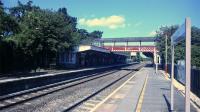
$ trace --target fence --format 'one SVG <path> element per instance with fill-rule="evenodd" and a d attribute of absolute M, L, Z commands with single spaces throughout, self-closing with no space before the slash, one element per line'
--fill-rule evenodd
<path fill-rule="evenodd" d="M 191 91 L 195 94 L 200 98 L 200 69 L 192 68 L 191 71 Z M 174 70 L 174 77 L 176 80 L 184 85 L 185 85 L 185 79 L 184 77 L 186 76 L 181 76 L 178 72 L 178 67 L 179 66 L 175 65 Z M 168 73 L 171 74 L 171 64 L 168 64 Z M 164 66 L 161 67 L 164 69 Z"/>

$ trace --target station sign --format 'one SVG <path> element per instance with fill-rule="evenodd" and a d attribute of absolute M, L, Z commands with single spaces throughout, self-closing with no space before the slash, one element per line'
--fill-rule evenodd
<path fill-rule="evenodd" d="M 171 43 L 174 45 L 185 39 L 186 31 L 185 33 L 186 27 L 185 23 L 181 25 L 176 32 L 172 35 L 171 39 Z"/>
<path fill-rule="evenodd" d="M 185 23 L 179 27 L 179 28 L 171 37 L 171 51 L 172 57 L 171 62 L 172 60 L 171 66 L 172 64 L 171 71 L 171 93 L 170 98 L 171 96 L 171 102 L 170 107 L 171 111 L 174 111 L 174 89 L 173 85 L 174 75 L 174 56 L 175 52 L 174 47 L 175 47 L 177 43 L 182 42 L 180 41 L 185 40 L 185 68 L 182 68 L 184 69 L 180 71 L 185 71 L 184 76 L 185 74 L 185 112 L 190 112 L 190 90 L 191 70 L 191 20 L 188 18 L 186 18 Z M 183 63 L 182 66 L 184 66 Z"/>

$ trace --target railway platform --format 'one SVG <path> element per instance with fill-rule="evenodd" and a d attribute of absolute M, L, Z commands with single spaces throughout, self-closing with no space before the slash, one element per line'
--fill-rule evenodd
<path fill-rule="evenodd" d="M 1 76 L 0 79 L 0 84 L 3 83 L 15 81 L 21 80 L 32 79 L 44 77 L 55 76 L 61 74 L 68 74 L 72 73 L 81 72 L 93 70 L 103 69 L 106 68 L 110 68 L 120 66 L 131 64 L 135 64 L 138 62 L 134 62 L 134 63 L 123 64 L 107 65 L 102 66 L 90 67 L 81 68 L 68 70 L 56 70 L 46 71 L 42 73 L 38 72 L 39 73 L 34 73 L 31 75 L 28 74 L 28 75 L 24 73 L 24 75 L 18 76 L 7 76 L 5 75 L 6 76 Z"/>
<path fill-rule="evenodd" d="M 119 87 L 108 96 L 101 102 L 92 109 L 92 112 L 134 112 L 132 111 L 139 112 L 170 112 L 170 80 L 167 80 L 165 76 L 160 71 L 156 74 L 154 69 L 151 67 L 146 66 L 137 72 L 128 80 L 121 86 Z M 179 112 L 184 112 L 184 97 L 175 87 L 174 92 L 174 111 Z M 192 104 L 191 105 L 191 112 L 197 112 L 199 111 L 197 107 Z"/>

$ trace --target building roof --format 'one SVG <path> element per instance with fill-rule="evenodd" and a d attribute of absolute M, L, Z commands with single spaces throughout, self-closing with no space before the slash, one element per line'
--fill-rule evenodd
<path fill-rule="evenodd" d="M 112 52 L 111 51 L 107 49 L 101 47 L 90 45 L 79 45 L 78 48 L 78 50 L 76 51 L 81 52 L 91 50 L 96 51 L 108 53 Z"/>
<path fill-rule="evenodd" d="M 124 37 L 122 38 L 104 38 L 96 39 L 96 41 L 103 42 L 141 42 L 139 41 L 144 42 L 155 42 L 157 38 L 153 37 Z"/>
<path fill-rule="evenodd" d="M 111 53 L 112 52 L 108 49 L 101 47 L 90 45 L 79 45 L 77 48 L 77 52 L 92 51 L 90 50 L 94 51 L 107 53 Z M 115 54 L 120 55 L 127 56 L 126 54 L 115 52 L 112 53 Z"/>

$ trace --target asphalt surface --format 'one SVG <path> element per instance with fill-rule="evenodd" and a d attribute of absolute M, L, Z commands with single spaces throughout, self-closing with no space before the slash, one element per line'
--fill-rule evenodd
<path fill-rule="evenodd" d="M 96 109 L 94 112 L 135 112 L 133 111 L 142 112 L 171 112 L 173 111 L 170 111 L 170 80 L 166 80 L 164 76 L 161 73 L 155 74 L 155 70 L 151 67 L 147 66 L 138 71 L 138 72 L 134 73 L 135 77 L 129 80 L 129 82 L 123 86 L 114 94 L 98 107 Z M 173 112 L 185 112 L 184 107 L 185 107 L 184 102 L 184 96 L 176 89 L 175 88 L 174 95 L 174 110 Z M 191 112 L 198 112 L 198 109 L 197 111 L 191 103 Z"/>
<path fill-rule="evenodd" d="M 18 104 L 2 110 L 0 111 L 13 112 L 51 112 L 64 111 L 71 106 L 76 103 L 80 101 L 89 95 L 102 88 L 106 86 L 112 82 L 129 73 L 130 73 L 130 70 L 127 70 L 127 68 L 133 68 L 137 66 L 138 65 L 132 65 L 132 66 L 121 68 L 123 69 L 118 69 L 117 72 L 109 73 L 106 72 L 101 74 L 106 76 L 99 77 L 95 79 L 89 80 L 91 81 L 86 81 L 80 84 L 75 85 L 70 83 L 65 88 L 58 91 L 52 92 L 51 94 L 47 94 L 41 97 L 38 97 L 23 103 L 20 103 Z M 8 101 L 5 103 L 12 103 L 16 101 L 14 101 Z M 33 94 L 42 94 L 38 92 L 36 93 Z M 87 79 L 83 79 L 81 80 L 85 80 Z M 115 71 L 117 70 L 112 70 Z"/>
<path fill-rule="evenodd" d="M 146 69 L 149 69 L 149 75 L 145 92 L 142 107 L 142 112 L 170 112 L 170 80 L 166 80 L 163 75 L 160 74 L 162 73 L 155 74 L 155 70 L 151 67 L 147 67 Z M 185 103 L 183 95 L 176 89 L 174 89 L 174 111 L 177 112 L 184 112 L 185 110 L 184 111 L 185 106 L 184 101 Z M 197 111 L 191 104 L 191 112 L 197 112 Z"/>

